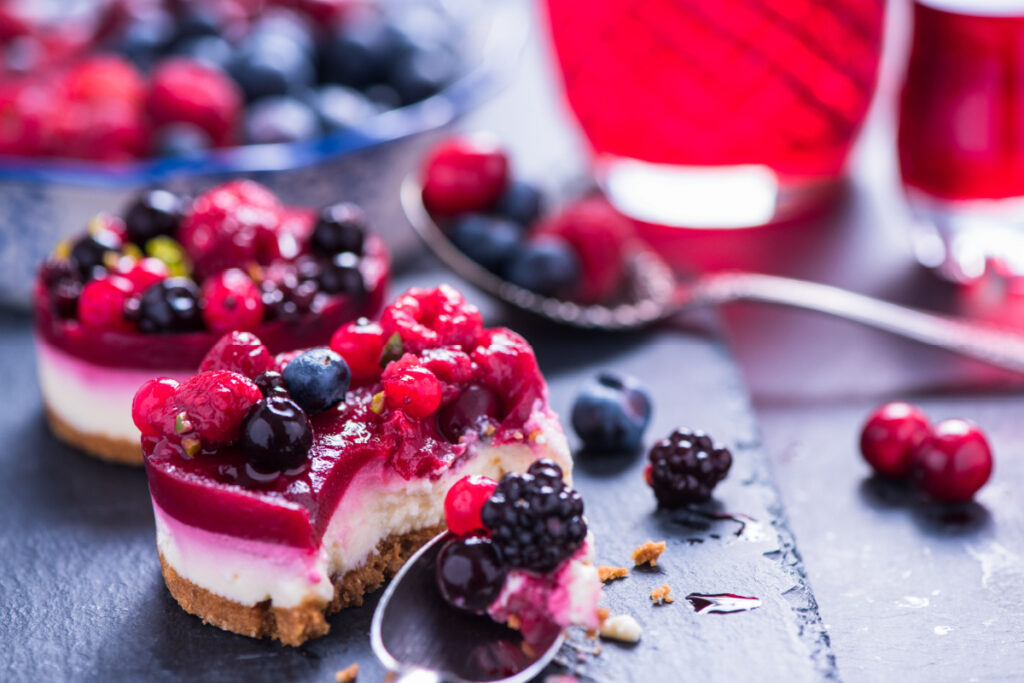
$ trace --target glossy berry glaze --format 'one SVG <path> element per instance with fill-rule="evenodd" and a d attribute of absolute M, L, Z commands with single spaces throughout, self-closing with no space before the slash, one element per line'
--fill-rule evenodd
<path fill-rule="evenodd" d="M 383 476 L 401 481 L 438 477 L 467 455 L 483 437 L 495 445 L 529 442 L 538 433 L 537 410 L 546 411 L 546 388 L 531 348 L 521 337 L 505 329 L 482 330 L 479 313 L 448 287 L 426 292 L 413 290 L 383 311 L 378 344 L 397 335 L 405 352 L 389 362 L 393 365 L 415 364 L 428 369 L 440 381 L 442 398 L 438 409 L 428 415 L 410 414 L 385 399 L 386 389 L 380 378 L 356 373 L 343 403 L 310 417 L 314 440 L 305 464 L 292 470 L 264 474 L 253 469 L 237 444 L 188 457 L 173 437 L 143 436 L 143 448 L 152 499 L 164 512 L 193 527 L 234 537 L 308 549 L 317 548 L 340 498 L 345 495 L 358 472 L 371 465 L 382 466 Z M 442 423 L 471 387 L 481 387 L 497 396 L 498 413 L 466 428 L 455 443 L 444 435 L 453 431 Z M 278 369 L 290 358 L 295 354 L 280 354 Z M 370 326 L 362 324 L 361 340 Z M 479 388 L 469 392 L 475 402 Z"/>

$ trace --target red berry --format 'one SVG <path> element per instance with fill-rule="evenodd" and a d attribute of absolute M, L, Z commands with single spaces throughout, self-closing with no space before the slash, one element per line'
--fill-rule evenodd
<path fill-rule="evenodd" d="M 262 399 L 262 394 L 257 386 L 249 379 L 235 372 L 217 370 L 198 374 L 188 379 L 177 388 L 169 403 L 175 408 L 172 424 L 164 423 L 163 430 L 166 435 L 173 434 L 183 438 L 195 434 L 207 446 L 231 443 L 238 440 L 243 419 L 251 406 Z"/>
<path fill-rule="evenodd" d="M 635 233 L 633 223 L 613 208 L 609 202 L 602 198 L 589 198 L 574 203 L 555 216 L 539 225 L 535 230 L 536 235 L 550 234 L 561 237 L 576 251 L 580 259 L 582 278 L 576 297 L 583 303 L 595 303 L 604 301 L 620 289 L 625 274 L 626 256 Z"/>
<path fill-rule="evenodd" d="M 487 477 L 480 475 L 471 475 L 463 478 L 456 482 L 448 492 L 445 498 L 444 507 L 446 523 L 450 531 L 459 536 L 467 536 L 481 533 L 489 535 L 489 531 L 483 523 L 481 517 L 481 511 L 485 502 L 489 499 L 497 486 L 497 482 Z"/>
<path fill-rule="evenodd" d="M 132 261 L 129 266 L 119 273 L 131 282 L 135 293 L 141 293 L 152 285 L 165 279 L 170 275 L 166 263 L 154 257 L 147 257 L 136 261 Z"/>
<path fill-rule="evenodd" d="M 442 394 L 442 385 L 434 374 L 420 364 L 413 354 L 406 354 L 400 359 L 389 364 L 382 374 L 382 383 L 386 401 L 389 408 L 402 411 L 410 418 L 421 419 L 435 413 L 440 405 Z"/>
<path fill-rule="evenodd" d="M 385 342 L 383 332 L 379 324 L 362 319 L 342 325 L 334 334 L 329 347 L 344 358 L 349 367 L 355 382 L 373 381 L 381 375 L 382 370 L 379 363 Z"/>
<path fill-rule="evenodd" d="M 203 359 L 199 368 L 201 372 L 220 370 L 233 371 L 252 379 L 272 368 L 274 360 L 267 348 L 255 334 L 243 331 L 232 331 L 222 337 L 210 350 Z"/>
<path fill-rule="evenodd" d="M 927 416 L 916 406 L 901 402 L 891 402 L 878 407 L 869 417 L 862 429 L 860 440 L 860 449 L 864 458 L 879 475 L 895 478 L 903 478 L 909 475 L 914 451 L 930 432 L 931 426 Z"/>
<path fill-rule="evenodd" d="M 454 138 L 441 143 L 432 151 L 423 168 L 423 200 L 430 211 L 446 214 L 470 211 L 484 211 L 494 206 L 503 193 L 508 183 L 509 163 L 505 150 L 488 137 L 469 138 Z"/>
<path fill-rule="evenodd" d="M 177 122 L 191 123 L 206 132 L 217 147 L 234 144 L 242 110 L 242 97 L 236 84 L 221 70 L 184 57 L 173 57 L 160 62 L 152 73 L 147 105 L 150 116 L 157 126 Z"/>
<path fill-rule="evenodd" d="M 58 104 L 51 118 L 53 126 L 49 133 L 49 144 L 48 153 L 57 156 L 105 161 L 128 161 L 143 157 L 147 150 L 148 128 L 141 107 L 118 99 L 98 102 L 65 101 Z"/>
<path fill-rule="evenodd" d="M 207 325 L 213 332 L 225 332 L 233 330 L 248 330 L 255 329 L 263 319 L 264 309 L 260 289 L 246 273 L 236 268 L 231 268 L 206 280 L 202 287 L 202 314 Z"/>
<path fill-rule="evenodd" d="M 938 423 L 914 452 L 911 475 L 915 484 L 934 499 L 945 502 L 958 502 L 970 500 L 973 496 L 988 480 L 993 468 L 993 457 L 988 441 L 977 425 L 965 419 L 949 419 Z"/>
<path fill-rule="evenodd" d="M 154 419 L 164 407 L 172 396 L 179 385 L 178 381 L 168 378 L 158 378 L 149 380 L 138 389 L 133 399 L 132 408 L 132 417 L 135 424 L 144 435 L 157 436 L 161 433 L 160 426 L 162 419 Z"/>
<path fill-rule="evenodd" d="M 92 328 L 127 331 L 131 329 L 131 325 L 124 317 L 124 307 L 133 290 L 131 282 L 118 275 L 108 275 L 102 278 L 90 281 L 82 290 L 78 306 L 79 319 L 84 326 Z"/>
<path fill-rule="evenodd" d="M 64 96 L 77 102 L 102 103 L 114 100 L 140 106 L 145 96 L 146 86 L 138 70 L 128 61 L 114 55 L 97 55 L 88 57 L 74 65 L 65 75 L 61 84 Z"/>
<path fill-rule="evenodd" d="M 410 289 L 406 294 L 400 297 L 384 311 L 381 317 L 381 325 L 386 340 L 397 332 L 402 339 L 404 350 L 419 353 L 426 349 L 441 346 L 455 346 L 474 347 L 483 329 L 482 318 L 477 308 L 468 304 L 459 292 L 445 284 L 431 290 Z"/>

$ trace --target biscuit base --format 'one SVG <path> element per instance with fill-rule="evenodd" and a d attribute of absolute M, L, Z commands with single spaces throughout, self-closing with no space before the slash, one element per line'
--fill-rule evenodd
<path fill-rule="evenodd" d="M 140 467 L 144 464 L 140 440 L 116 438 L 101 434 L 86 433 L 72 427 L 47 405 L 45 409 L 46 418 L 51 430 L 59 440 L 95 458 L 112 463 Z"/>
<path fill-rule="evenodd" d="M 394 535 L 382 540 L 364 565 L 339 576 L 333 577 L 334 595 L 332 601 L 308 600 L 294 607 L 276 607 L 269 600 L 253 605 L 246 605 L 227 599 L 195 584 L 180 575 L 166 561 L 163 554 L 159 553 L 162 573 L 168 590 L 184 610 L 221 629 L 254 638 L 274 638 L 288 646 L 298 646 L 310 639 L 325 635 L 330 628 L 325 617 L 344 608 L 362 605 L 365 595 L 380 587 L 399 570 L 406 560 L 428 541 L 447 528 L 443 524 L 400 535 Z"/>

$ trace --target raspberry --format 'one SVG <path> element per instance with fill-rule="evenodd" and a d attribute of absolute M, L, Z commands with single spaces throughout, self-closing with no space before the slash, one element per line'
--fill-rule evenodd
<path fill-rule="evenodd" d="M 417 358 L 411 354 L 406 354 L 400 359 L 389 364 L 382 374 L 382 383 L 387 405 L 394 410 L 402 410 L 409 418 L 419 419 L 429 416 L 436 412 L 440 405 L 442 393 L 441 383 L 434 374 L 420 364 Z"/>
<path fill-rule="evenodd" d="M 481 518 L 481 510 L 496 488 L 498 483 L 482 474 L 464 477 L 456 482 L 448 492 L 444 502 L 445 520 L 450 531 L 459 536 L 466 536 L 481 533 L 485 534 L 489 533 Z"/>
<path fill-rule="evenodd" d="M 385 341 L 381 326 L 364 318 L 342 325 L 334 334 L 330 342 L 330 348 L 344 358 L 350 369 L 354 383 L 375 381 L 381 374 L 380 360 Z"/>
<path fill-rule="evenodd" d="M 231 267 L 243 267 L 254 262 L 265 262 L 269 259 L 264 246 L 276 238 L 275 234 L 280 222 L 283 208 L 278 200 L 263 187 L 250 181 L 241 180 L 230 182 L 212 189 L 197 198 L 180 228 L 180 241 L 191 259 L 200 278 L 204 278 Z"/>
<path fill-rule="evenodd" d="M 423 200 L 430 211 L 445 214 L 472 211 L 486 211 L 496 204 L 508 185 L 509 163 L 505 150 L 489 138 L 479 137 L 475 138 L 454 138 L 441 143 L 432 152 L 425 163 L 422 174 Z"/>
<path fill-rule="evenodd" d="M 188 379 L 176 389 L 168 403 L 175 409 L 173 424 L 163 423 L 163 433 L 168 436 L 173 435 L 181 437 L 183 445 L 189 450 L 188 437 L 199 437 L 203 446 L 209 447 L 236 442 L 240 437 L 242 421 L 249 409 L 263 398 L 259 388 L 249 379 L 235 372 L 217 370 L 198 374 Z"/>
<path fill-rule="evenodd" d="M 250 330 L 256 328 L 263 321 L 264 307 L 259 288 L 246 273 L 233 267 L 206 280 L 202 287 L 202 314 L 208 328 L 215 332 L 226 332 L 232 330 Z"/>
<path fill-rule="evenodd" d="M 653 446 L 649 454 L 650 463 L 645 470 L 645 479 L 653 489 L 659 504 L 666 508 L 677 508 L 689 503 L 697 503 L 707 501 L 717 483 L 726 477 L 732 463 L 732 456 L 728 449 L 716 446 L 710 437 L 699 431 L 676 429 L 670 436 L 659 441 Z"/>
<path fill-rule="evenodd" d="M 579 285 L 576 297 L 581 303 L 596 303 L 606 300 L 620 288 L 625 274 L 625 257 L 628 252 L 629 242 L 634 238 L 634 227 L 630 220 L 618 212 L 604 198 L 588 198 L 574 203 L 555 216 L 545 221 L 535 229 L 537 235 L 555 235 L 565 240 L 578 253 L 582 272 L 582 281 Z"/>
<path fill-rule="evenodd" d="M 912 480 L 922 490 L 936 500 L 944 502 L 967 502 L 988 480 L 993 470 L 993 458 L 990 445 L 981 430 L 972 422 L 962 419 L 949 419 L 938 423 L 930 433 L 915 450 L 912 463 Z"/>
<path fill-rule="evenodd" d="M 138 389 L 133 399 L 132 408 L 132 418 L 134 423 L 144 435 L 153 436 L 159 436 L 161 432 L 159 418 L 155 420 L 153 418 L 158 416 L 179 385 L 178 381 L 168 378 L 158 378 L 149 380 Z"/>
<path fill-rule="evenodd" d="M 216 146 L 226 146 L 234 144 L 242 112 L 242 98 L 239 89 L 229 77 L 218 69 L 185 57 L 173 57 L 160 62 L 153 71 L 146 106 L 156 126 L 177 122 L 184 122 L 194 124 L 208 134 Z"/>
<path fill-rule="evenodd" d="M 565 486 L 561 468 L 551 460 L 542 459 L 532 463 L 526 474 L 509 474 L 504 476 L 482 509 L 482 521 L 491 532 L 491 538 L 505 563 L 512 567 L 544 572 L 550 571 L 572 556 L 582 545 L 587 533 L 587 524 L 583 517 L 583 502 L 578 492 Z"/>
<path fill-rule="evenodd" d="M 166 279 L 169 275 L 168 266 L 162 261 L 152 257 L 147 257 L 137 261 L 133 261 L 129 267 L 119 274 L 131 282 L 135 294 L 143 292 L 151 286 Z"/>
<path fill-rule="evenodd" d="M 477 308 L 467 303 L 460 293 L 448 285 L 442 285 L 431 290 L 410 289 L 406 294 L 400 297 L 384 311 L 381 317 L 381 325 L 386 339 L 396 332 L 402 338 L 404 350 L 416 353 L 439 346 L 454 346 L 473 347 L 482 332 L 482 318 Z"/>
<path fill-rule="evenodd" d="M 860 441 L 860 449 L 864 458 L 876 472 L 884 476 L 895 478 L 903 478 L 909 475 L 914 452 L 931 430 L 930 422 L 925 414 L 917 407 L 907 403 L 893 402 L 879 407 L 869 417 L 862 430 Z"/>
<path fill-rule="evenodd" d="M 133 292 L 132 283 L 125 278 L 117 275 L 109 275 L 102 278 L 91 281 L 84 286 L 79 299 L 78 310 L 79 319 L 84 326 L 92 328 L 127 331 L 131 329 L 131 325 L 124 317 L 125 304 Z"/>
<path fill-rule="evenodd" d="M 201 372 L 220 370 L 232 371 L 252 379 L 269 370 L 273 365 L 273 358 L 264 344 L 252 332 L 234 331 L 226 334 L 212 347 L 203 359 L 199 368 Z"/>

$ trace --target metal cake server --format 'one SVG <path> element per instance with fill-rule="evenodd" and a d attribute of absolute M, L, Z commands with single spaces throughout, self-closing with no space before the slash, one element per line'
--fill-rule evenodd
<path fill-rule="evenodd" d="M 403 182 L 401 200 L 407 218 L 425 243 L 440 260 L 466 281 L 512 305 L 563 324 L 590 329 L 621 330 L 641 327 L 667 318 L 683 310 L 741 301 L 768 303 L 819 312 L 856 322 L 930 345 L 943 348 L 1012 371 L 1024 373 L 1024 336 L 968 320 L 949 317 L 908 308 L 832 286 L 779 276 L 742 272 L 707 273 L 688 279 L 680 279 L 657 253 L 649 249 L 637 249 L 630 257 L 627 272 L 627 282 L 617 301 L 599 305 L 583 305 L 538 295 L 501 279 L 470 259 L 452 244 L 424 207 L 419 183 L 411 175 Z"/>
<path fill-rule="evenodd" d="M 430 541 L 409 559 L 388 586 L 376 608 L 371 625 L 371 643 L 375 654 L 384 665 L 398 676 L 396 683 L 468 683 L 489 682 L 518 683 L 528 681 L 538 675 L 557 653 L 564 637 L 561 633 L 550 642 L 530 649 L 534 654 L 527 654 L 520 633 L 483 616 L 475 616 L 452 607 L 443 599 L 435 582 L 436 557 L 444 543 L 454 536 L 445 531 Z"/>

